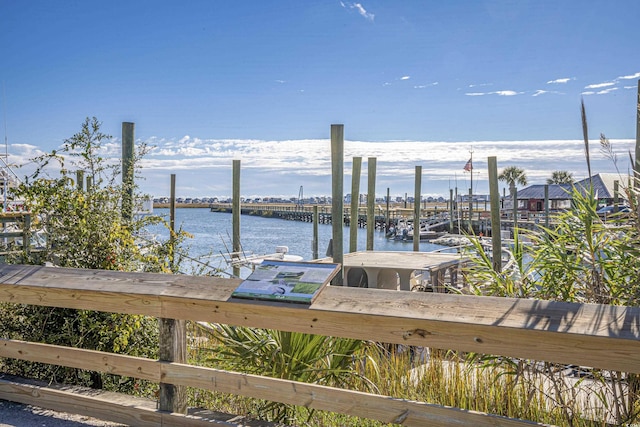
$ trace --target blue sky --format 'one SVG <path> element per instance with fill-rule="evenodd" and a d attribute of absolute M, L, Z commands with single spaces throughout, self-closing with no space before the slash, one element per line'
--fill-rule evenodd
<path fill-rule="evenodd" d="M 426 1 L 172 1 L 0 1 L 0 78 L 3 84 L 3 131 L 9 143 L 10 161 L 24 164 L 32 154 L 53 149 L 77 131 L 85 117 L 96 116 L 114 138 L 111 150 L 117 156 L 122 121 L 136 122 L 136 138 L 157 147 L 145 160 L 141 189 L 156 195 L 168 195 L 169 173 L 176 173 L 179 196 L 230 196 L 231 159 L 242 159 L 242 193 L 248 195 L 297 195 L 301 184 L 308 195 L 330 194 L 330 124 L 341 123 L 345 126 L 345 165 L 349 174 L 351 156 L 364 157 L 362 189 L 366 183 L 366 157 L 378 158 L 377 193 L 412 194 L 414 166 L 422 165 L 424 194 L 447 194 L 450 186 L 468 187 L 462 168 L 473 149 L 479 192 L 486 191 L 486 156 L 497 156 L 499 167 L 515 165 L 525 168 L 532 183 L 541 183 L 554 170 L 570 170 L 578 179 L 586 174 L 581 138 L 580 101 L 583 97 L 595 150 L 601 132 L 611 139 L 619 153 L 619 169 L 626 173 L 628 152 L 636 135 L 636 101 L 640 64 L 637 53 L 637 28 L 640 4 L 637 0 L 601 1 Z M 613 172 L 611 162 L 594 154 L 597 171 Z M 350 177 L 345 177 L 345 193 L 350 191 Z"/>

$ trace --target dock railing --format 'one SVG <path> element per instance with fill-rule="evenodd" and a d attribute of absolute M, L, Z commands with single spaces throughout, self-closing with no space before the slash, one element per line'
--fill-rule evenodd
<path fill-rule="evenodd" d="M 0 301 L 16 303 L 143 315 L 163 318 L 246 326 L 434 348 L 456 350 L 571 364 L 640 374 L 640 307 L 630 307 L 418 292 L 408 292 L 328 286 L 311 305 L 233 299 L 230 295 L 241 280 L 219 278 L 14 265 L 0 265 Z M 155 382 L 218 391 L 410 426 L 447 426 L 451 425 L 500 426 L 532 425 L 531 422 L 444 406 L 355 391 L 124 355 L 1 338 L 0 357 L 46 363 L 143 379 Z M 210 426 L 212 421 L 197 416 L 161 411 L 156 407 L 137 404 L 135 400 L 114 396 L 106 397 L 0 378 L 0 399 L 82 414 L 135 426 Z"/>

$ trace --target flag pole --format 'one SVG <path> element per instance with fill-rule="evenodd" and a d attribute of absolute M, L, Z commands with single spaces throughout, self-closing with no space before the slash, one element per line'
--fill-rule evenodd
<path fill-rule="evenodd" d="M 473 149 L 471 149 L 470 154 L 470 160 L 471 164 L 470 167 L 470 171 L 471 179 L 470 177 L 471 190 L 470 194 L 473 195 L 473 154 Z"/>

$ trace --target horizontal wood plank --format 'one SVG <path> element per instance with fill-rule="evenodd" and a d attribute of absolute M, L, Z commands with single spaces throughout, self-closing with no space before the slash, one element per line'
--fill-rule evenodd
<path fill-rule="evenodd" d="M 456 423 L 481 427 L 499 426 L 510 427 L 539 425 L 531 422 L 438 405 L 397 399 L 391 397 L 292 381 L 189 365 L 156 361 L 142 358 L 60 346 L 9 340 L 0 340 L 0 357 L 11 357 L 38 362 L 123 375 L 159 382 L 233 394 L 334 412 L 391 423 L 420 427 L 425 425 L 446 427 Z M 91 416 L 108 419 L 106 415 L 93 412 Z M 22 400 L 15 400 L 24 403 L 29 403 Z"/>
<path fill-rule="evenodd" d="M 40 267 L 7 265 L 0 267 L 0 301 L 143 314 L 151 316 L 276 329 L 402 344 L 494 354 L 640 373 L 640 308 L 519 299 L 337 287 L 326 287 L 311 306 L 306 305 L 233 299 L 230 295 L 241 281 L 221 278 Z"/>

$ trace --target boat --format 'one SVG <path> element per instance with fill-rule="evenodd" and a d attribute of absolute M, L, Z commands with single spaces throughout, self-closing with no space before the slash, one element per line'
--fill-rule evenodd
<path fill-rule="evenodd" d="M 413 221 L 402 219 L 399 220 L 397 225 L 390 227 L 389 231 L 387 234 L 387 238 L 399 241 L 413 241 L 414 237 L 414 232 Z M 433 230 L 427 222 L 421 220 L 419 230 L 419 240 L 432 240 L 442 236 L 447 232 Z"/>

